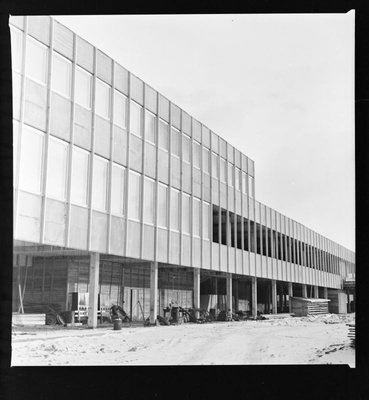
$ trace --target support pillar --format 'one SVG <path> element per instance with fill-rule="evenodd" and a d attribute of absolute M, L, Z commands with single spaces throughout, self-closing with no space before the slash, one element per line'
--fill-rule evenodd
<path fill-rule="evenodd" d="M 227 303 L 227 311 L 228 309 L 232 310 L 232 276 L 231 274 L 227 274 L 226 279 L 226 285 Z"/>
<path fill-rule="evenodd" d="M 324 298 L 327 299 L 328 299 L 328 288 L 326 287 L 324 287 Z"/>
<path fill-rule="evenodd" d="M 347 295 L 347 313 L 351 313 L 351 308 L 350 299 L 350 295 L 349 290 L 346 291 Z"/>
<path fill-rule="evenodd" d="M 289 304 L 289 313 L 292 313 L 292 309 L 291 302 L 292 304 L 291 297 L 293 297 L 293 286 L 292 282 L 289 282 L 288 284 L 288 288 Z"/>
<path fill-rule="evenodd" d="M 200 308 L 200 269 L 198 268 L 194 268 L 194 292 L 193 290 L 194 296 L 194 308 Z"/>
<path fill-rule="evenodd" d="M 271 284 L 272 286 L 272 312 L 273 314 L 277 314 L 277 289 L 276 280 L 272 280 Z"/>
<path fill-rule="evenodd" d="M 88 326 L 91 328 L 97 328 L 97 310 L 98 306 L 99 276 L 99 269 L 100 253 L 90 253 L 89 272 L 89 295 L 88 318 Z"/>
<path fill-rule="evenodd" d="M 307 286 L 306 284 L 302 284 L 302 296 L 303 298 L 307 298 Z"/>
<path fill-rule="evenodd" d="M 239 300 L 238 294 L 239 282 L 237 278 L 234 282 L 234 287 L 235 291 L 234 289 L 235 294 L 234 292 L 235 302 L 235 311 L 239 311 L 239 304 L 238 300 Z"/>
<path fill-rule="evenodd" d="M 157 308 L 158 308 L 157 304 L 158 294 L 158 263 L 156 262 L 151 262 L 150 265 L 150 318 L 150 324 L 155 324 L 157 318 L 158 312 Z"/>
<path fill-rule="evenodd" d="M 317 298 L 315 299 L 319 298 L 319 288 L 318 286 L 314 286 L 314 298 Z"/>
<path fill-rule="evenodd" d="M 252 307 L 251 305 L 252 312 L 252 316 L 256 317 L 257 315 L 257 279 L 256 277 L 252 277 L 251 290 L 251 299 Z"/>

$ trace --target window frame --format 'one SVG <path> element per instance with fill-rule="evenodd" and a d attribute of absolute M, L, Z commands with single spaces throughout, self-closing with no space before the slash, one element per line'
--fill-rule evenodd
<path fill-rule="evenodd" d="M 72 71 L 73 65 L 71 61 L 57 52 L 57 51 L 53 50 L 52 53 L 53 60 L 52 63 L 52 70 L 51 85 L 51 89 L 53 92 L 58 94 L 64 97 L 64 98 L 71 99 L 72 87 Z M 69 66 L 69 77 L 68 92 L 67 94 L 64 92 L 54 88 L 56 76 L 55 71 L 55 61 L 54 57 L 60 60 Z"/>
<path fill-rule="evenodd" d="M 153 226 L 155 225 L 156 209 L 156 205 L 155 207 L 156 201 L 156 181 L 148 176 L 144 176 L 144 187 L 143 208 L 143 223 L 147 225 Z M 153 197 L 150 202 L 146 203 L 145 201 L 149 201 L 148 200 L 146 192 L 147 185 L 146 187 L 146 182 L 150 182 L 150 184 L 152 184 L 153 191 L 152 195 Z M 144 207 L 148 204 L 152 204 L 152 221 L 147 220 L 146 218 L 147 214 L 145 212 L 146 207 Z"/>
<path fill-rule="evenodd" d="M 12 71 L 15 72 L 21 73 L 22 69 L 23 41 L 23 31 L 11 25 L 10 26 L 11 36 L 11 59 Z M 12 39 L 15 35 L 19 35 L 20 40 L 19 41 L 19 47 L 17 46 L 13 47 L 14 42 L 15 44 L 14 38 L 12 41 Z M 18 66 L 14 64 L 15 58 L 17 61 Z"/>
<path fill-rule="evenodd" d="M 71 149 L 72 153 L 72 168 L 71 189 L 70 200 L 71 204 L 72 204 L 87 208 L 88 206 L 89 199 L 90 181 L 90 172 L 91 174 L 90 167 L 90 160 L 91 154 L 90 152 L 79 147 L 75 145 L 73 145 Z M 74 184 L 73 186 L 75 176 L 74 169 L 75 165 L 74 160 L 75 162 L 74 155 L 76 153 L 78 153 L 83 154 L 87 156 L 87 176 L 85 180 L 86 182 L 85 202 L 78 202 L 73 199 L 74 193 Z"/>
<path fill-rule="evenodd" d="M 157 115 L 147 109 L 145 109 L 145 141 L 156 146 L 157 142 L 158 142 L 157 127 Z M 154 141 L 153 141 L 150 139 L 148 139 L 147 131 L 148 127 L 147 121 L 148 121 L 147 115 L 149 115 L 151 119 L 151 117 L 153 117 L 154 125 L 153 123 L 154 129 L 154 134 L 153 132 L 154 137 Z"/>
<path fill-rule="evenodd" d="M 40 84 L 47 87 L 48 69 L 48 63 L 50 54 L 49 53 L 49 48 L 45 45 L 36 39 L 28 35 L 27 36 L 26 50 L 25 71 L 25 77 Z M 28 67 L 30 61 L 29 56 L 29 44 L 32 43 L 44 50 L 44 60 L 45 64 L 44 71 L 44 75 L 43 80 L 39 80 L 39 79 L 29 74 Z"/>
<path fill-rule="evenodd" d="M 165 229 L 168 229 L 169 212 L 168 201 L 169 186 L 161 183 L 159 181 L 158 186 L 158 191 L 157 200 L 158 206 L 157 208 L 158 212 L 157 219 L 157 223 L 158 227 Z M 165 211 L 164 216 L 165 220 L 163 224 L 162 223 L 161 218 L 160 207 L 161 203 L 160 199 L 161 195 L 161 189 L 165 189 L 166 196 L 165 197 Z"/>
<path fill-rule="evenodd" d="M 127 128 L 127 119 L 128 97 L 126 96 L 116 89 L 114 89 L 114 100 L 113 119 L 113 123 L 117 126 L 121 128 L 126 130 Z M 117 103 L 116 99 L 121 97 L 124 101 L 124 125 L 121 125 L 117 120 L 117 114 L 119 114 L 119 111 L 117 107 Z"/>
<path fill-rule="evenodd" d="M 109 160 L 95 154 L 93 156 L 93 172 L 92 170 L 93 176 L 92 191 L 91 208 L 97 211 L 105 212 L 106 213 L 108 209 L 108 195 L 109 173 Z M 96 193 L 99 193 L 102 189 L 102 185 L 96 186 L 95 171 L 95 170 L 97 163 L 96 161 L 101 162 L 105 167 L 106 176 L 105 177 L 105 188 L 104 207 L 100 207 L 95 204 L 96 200 Z"/>
<path fill-rule="evenodd" d="M 65 202 L 67 198 L 68 177 L 69 165 L 69 159 L 70 145 L 69 143 L 62 140 L 53 136 L 50 136 L 48 148 L 47 172 L 46 193 L 45 193 L 47 197 Z M 50 160 L 54 159 L 55 158 L 50 159 L 50 147 L 51 149 L 50 143 L 52 143 L 53 142 L 58 143 L 63 146 L 66 151 L 65 160 L 64 183 L 64 195 L 61 197 L 52 193 L 49 193 L 49 187 L 50 173 L 51 169 L 49 164 Z"/>
<path fill-rule="evenodd" d="M 20 152 L 19 177 L 18 186 L 19 190 L 40 195 L 42 194 L 42 190 L 44 174 L 45 167 L 44 166 L 44 162 L 45 140 L 46 140 L 44 132 L 23 123 L 22 130 L 21 143 Z M 40 171 L 38 178 L 37 187 L 38 188 L 24 185 L 24 181 L 29 183 L 30 180 L 25 178 L 25 180 L 22 178 L 24 170 L 29 170 L 26 160 L 24 158 L 24 139 L 26 130 L 30 131 L 32 135 L 33 134 L 37 134 L 41 139 L 41 146 L 40 153 L 41 157 L 38 159 L 39 163 L 38 167 Z M 32 159 L 38 160 L 34 156 Z M 26 165 L 23 164 L 26 163 Z"/>
<path fill-rule="evenodd" d="M 142 126 L 143 112 L 143 108 L 140 104 L 136 102 L 132 99 L 130 99 L 129 114 L 130 123 L 129 132 L 139 138 L 142 139 Z M 132 125 L 133 117 L 132 119 L 133 114 L 132 110 L 135 110 L 139 111 L 139 133 L 132 131 Z M 133 104 L 133 108 L 132 106 Z"/>
<path fill-rule="evenodd" d="M 74 102 L 80 106 L 88 110 L 92 110 L 92 101 L 93 81 L 93 75 L 89 72 L 83 68 L 77 65 L 76 64 L 75 68 L 74 97 Z M 89 105 L 81 104 L 83 103 L 79 101 L 77 92 L 78 93 L 79 91 L 77 90 L 78 84 L 78 78 L 77 78 L 79 73 L 89 78 Z"/>
<path fill-rule="evenodd" d="M 100 79 L 96 77 L 96 83 L 95 94 L 94 99 L 95 97 L 95 113 L 106 120 L 110 120 L 111 112 L 111 86 L 106 83 Z M 104 88 L 108 90 L 107 95 L 108 93 L 107 100 L 107 104 L 106 106 L 107 110 L 107 115 L 102 113 L 100 113 L 100 107 L 98 107 L 98 103 L 97 99 L 100 98 L 98 91 L 99 91 L 99 87 Z"/>
<path fill-rule="evenodd" d="M 110 210 L 111 214 L 115 216 L 124 217 L 125 215 L 125 198 L 126 176 L 126 167 L 123 166 L 113 161 L 112 166 L 111 186 L 110 195 L 110 203 L 111 205 Z M 121 208 L 122 212 L 118 212 L 113 209 L 113 201 L 115 197 L 114 194 L 114 188 L 116 187 L 114 177 L 114 168 L 122 170 L 123 174 L 122 196 L 122 206 Z"/>
<path fill-rule="evenodd" d="M 128 205 L 127 203 L 128 209 L 127 218 L 132 221 L 139 222 L 141 222 L 142 196 L 140 195 L 142 194 L 141 183 L 142 178 L 142 174 L 139 173 L 132 170 L 129 170 L 129 174 L 128 193 Z M 136 204 L 133 202 L 129 201 L 133 199 L 130 198 L 132 192 L 131 189 L 132 176 L 136 176 L 138 179 L 138 210 L 136 214 L 138 214 L 138 216 L 136 219 L 136 215 L 132 217 L 132 204 Z"/>

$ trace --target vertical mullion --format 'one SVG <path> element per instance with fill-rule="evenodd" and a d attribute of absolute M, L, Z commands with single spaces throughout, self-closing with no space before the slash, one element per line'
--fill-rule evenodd
<path fill-rule="evenodd" d="M 168 186 L 167 193 L 167 238 L 167 262 L 170 263 L 171 241 L 171 203 L 172 181 L 172 136 L 172 103 L 173 102 L 169 101 L 169 105 L 168 138 L 168 183 L 167 188 Z"/>
<path fill-rule="evenodd" d="M 155 238 L 154 253 L 154 261 L 157 262 L 158 256 L 158 203 L 159 181 L 159 126 L 159 121 L 160 101 L 160 97 L 157 91 L 157 117 L 155 122 L 156 126 L 156 162 L 156 177 L 155 184 L 154 203 L 155 201 L 154 208 L 154 228 L 155 226 L 154 233 Z"/>
<path fill-rule="evenodd" d="M 123 254 L 126 255 L 128 246 L 128 231 L 129 217 L 128 219 L 129 211 L 129 201 L 128 203 L 129 195 L 130 171 L 130 137 L 131 133 L 130 132 L 131 128 L 130 127 L 131 123 L 130 119 L 131 109 L 131 89 L 132 81 L 130 72 L 128 72 L 128 92 L 127 123 L 127 136 L 126 165 L 126 175 L 125 177 L 126 187 L 124 199 L 125 215 L 124 238 L 124 245 Z"/>
<path fill-rule="evenodd" d="M 17 222 L 18 218 L 19 198 L 19 184 L 21 153 L 21 149 L 24 118 L 25 108 L 25 86 L 26 78 L 25 69 L 27 54 L 27 48 L 28 26 L 28 16 L 24 16 L 24 21 L 22 41 L 22 51 L 23 53 L 21 71 L 21 85 L 20 118 L 17 135 L 18 135 L 17 144 L 17 157 L 15 171 L 15 180 L 14 184 L 15 190 L 14 197 L 15 195 L 14 204 L 14 223 L 13 227 L 14 231 L 14 237 L 17 237 Z"/>
<path fill-rule="evenodd" d="M 41 207 L 41 213 L 40 236 L 40 243 L 44 243 L 44 236 L 46 215 L 46 197 L 48 165 L 48 158 L 50 135 L 50 124 L 51 110 L 50 106 L 51 98 L 51 78 L 53 59 L 53 40 L 54 22 L 53 18 L 50 18 L 49 39 L 50 44 L 49 49 L 48 67 L 47 80 L 46 84 L 47 86 L 47 94 L 46 117 L 46 130 L 44 143 L 43 160 L 42 186 L 41 193 L 42 204 Z"/>
<path fill-rule="evenodd" d="M 75 77 L 77 53 L 77 37 L 75 33 L 73 33 L 73 55 L 72 60 L 71 83 L 71 109 L 70 132 L 70 143 L 68 155 L 67 186 L 67 205 L 66 220 L 65 239 L 65 243 L 66 247 L 69 247 L 70 237 L 71 210 L 71 188 L 73 160 L 74 134 L 75 105 Z"/>
<path fill-rule="evenodd" d="M 108 255 L 110 253 L 111 239 L 112 231 L 111 233 L 112 210 L 112 188 L 113 166 L 113 158 L 114 136 L 114 124 L 115 86 L 115 63 L 112 59 L 111 68 L 112 78 L 111 82 L 110 97 L 110 152 L 108 172 L 107 196 L 107 213 L 108 217 L 107 236 L 107 242 L 106 246 Z"/>
<path fill-rule="evenodd" d="M 145 133 L 146 115 L 146 85 L 147 84 L 143 83 L 143 100 L 141 120 L 141 130 L 142 150 L 142 154 L 141 167 L 142 173 L 141 177 L 140 186 L 141 207 L 139 211 L 140 213 L 140 248 L 139 253 L 142 259 L 143 258 L 144 240 L 144 225 L 143 221 L 144 221 L 143 215 L 144 211 L 144 188 L 145 178 L 144 180 L 145 174 L 145 157 L 146 143 L 145 141 L 146 137 Z"/>
<path fill-rule="evenodd" d="M 93 176 L 95 145 L 95 135 L 96 115 L 95 111 L 96 95 L 96 84 L 97 62 L 97 51 L 96 47 L 93 47 L 93 67 L 92 92 L 92 134 L 91 147 L 89 175 L 88 200 L 88 235 L 87 239 L 88 241 L 87 248 L 90 252 L 91 250 L 92 222 L 92 202 L 93 184 L 94 176 Z"/>

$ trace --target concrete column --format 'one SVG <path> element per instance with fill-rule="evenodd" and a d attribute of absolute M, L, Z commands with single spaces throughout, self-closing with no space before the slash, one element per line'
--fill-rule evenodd
<path fill-rule="evenodd" d="M 256 277 L 252 277 L 251 294 L 251 304 L 252 314 L 255 318 L 257 315 L 257 279 Z"/>
<path fill-rule="evenodd" d="M 302 296 L 303 298 L 307 298 L 307 286 L 306 284 L 302 284 Z"/>
<path fill-rule="evenodd" d="M 319 298 L 319 288 L 318 286 L 314 286 L 314 298 L 317 298 L 315 299 Z"/>
<path fill-rule="evenodd" d="M 328 299 L 328 288 L 326 287 L 324 287 L 324 298 L 327 299 Z"/>
<path fill-rule="evenodd" d="M 89 274 L 89 295 L 88 318 L 88 326 L 91 328 L 97 328 L 97 316 L 99 284 L 99 269 L 100 253 L 90 253 Z"/>
<path fill-rule="evenodd" d="M 231 309 L 232 311 L 232 276 L 231 274 L 227 274 L 226 279 L 226 285 L 227 303 L 227 309 Z"/>
<path fill-rule="evenodd" d="M 347 313 L 351 313 L 351 309 L 350 298 L 350 294 L 348 289 L 347 292 Z"/>
<path fill-rule="evenodd" d="M 290 314 L 292 312 L 291 301 L 291 297 L 293 297 L 293 286 L 292 282 L 290 282 L 288 283 L 288 287 L 289 303 L 289 310 Z"/>
<path fill-rule="evenodd" d="M 157 308 L 158 290 L 158 263 L 156 262 L 151 262 L 150 265 L 150 322 L 151 324 L 155 324 L 157 318 L 158 312 Z"/>
<path fill-rule="evenodd" d="M 276 280 L 272 280 L 271 284 L 272 286 L 272 313 L 275 314 L 277 313 L 277 289 Z"/>
<path fill-rule="evenodd" d="M 194 308 L 200 308 L 200 269 L 198 268 L 194 268 Z"/>
<path fill-rule="evenodd" d="M 238 297 L 238 293 L 239 281 L 236 279 L 234 282 L 234 287 L 235 291 L 234 295 L 235 299 L 235 311 L 238 311 L 239 309 Z"/>

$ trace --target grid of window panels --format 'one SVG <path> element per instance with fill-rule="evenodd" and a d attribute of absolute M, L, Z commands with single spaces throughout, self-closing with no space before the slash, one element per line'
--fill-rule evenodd
<path fill-rule="evenodd" d="M 269 276 L 269 264 L 259 257 L 272 257 L 274 263 L 289 263 L 289 274 L 280 268 L 284 279 L 298 281 L 303 273 L 291 265 L 339 274 L 340 262 L 353 263 L 353 254 L 322 237 L 269 209 L 255 201 L 254 163 L 231 145 L 107 56 L 54 20 L 44 17 L 38 19 L 38 30 L 30 22 L 32 17 L 11 17 L 13 81 L 14 137 L 15 226 L 20 238 L 40 242 L 166 262 L 175 259 L 178 264 L 196 266 L 217 270 Z M 28 209 L 22 203 L 28 200 Z M 37 222 L 30 223 L 30 216 Z"/>

